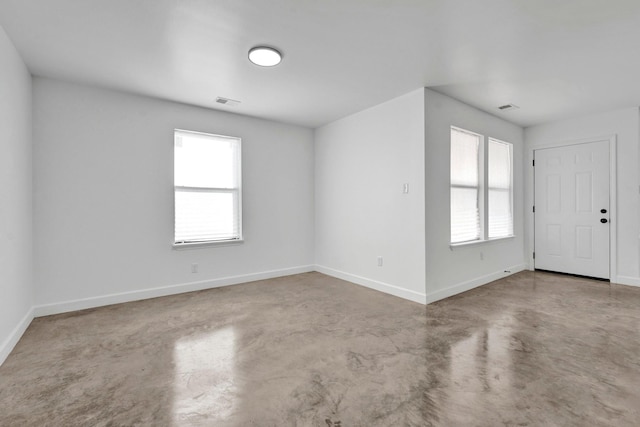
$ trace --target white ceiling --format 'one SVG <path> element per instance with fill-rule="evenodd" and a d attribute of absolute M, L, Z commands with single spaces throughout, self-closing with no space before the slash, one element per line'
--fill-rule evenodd
<path fill-rule="evenodd" d="M 427 86 L 524 126 L 592 112 L 640 105 L 640 0 L 0 0 L 0 23 L 15 44 L 33 74 L 85 83 L 312 127 L 316 127 L 416 89 Z M 247 59 L 248 49 L 258 44 L 274 45 L 285 54 L 281 65 L 269 69 L 253 66 Z M 217 95 L 242 101 L 238 107 L 226 107 L 214 102 Z M 510 102 L 520 106 L 519 110 L 500 112 L 496 107 Z"/>

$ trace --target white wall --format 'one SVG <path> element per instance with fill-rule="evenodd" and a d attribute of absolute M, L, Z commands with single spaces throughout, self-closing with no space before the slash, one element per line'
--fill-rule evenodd
<path fill-rule="evenodd" d="M 0 26 L 0 201 L 0 364 L 2 363 L 32 319 L 31 308 L 33 303 L 32 254 L 33 235 L 32 230 L 32 145 L 31 130 L 32 88 L 31 75 L 3 29 Z"/>
<path fill-rule="evenodd" d="M 411 93 L 319 128 L 315 131 L 316 209 L 316 263 L 319 271 L 419 302 L 425 302 L 424 275 L 424 135 L 423 88 Z M 383 256 L 383 267 L 377 267 L 377 256 Z M 402 193 L 404 182 L 409 184 L 409 194 Z"/>
<path fill-rule="evenodd" d="M 638 108 L 634 107 L 576 118 L 530 127 L 525 130 L 525 136 L 527 151 L 527 162 L 529 166 L 534 148 L 541 145 L 560 145 L 567 142 L 597 137 L 615 135 L 617 142 L 617 220 L 617 235 L 617 277 L 612 277 L 612 281 L 640 286 L 639 212 L 638 207 L 638 186 L 640 182 L 638 170 L 640 134 L 640 117 Z M 528 166 L 526 187 L 527 195 L 527 205 L 533 205 L 533 169 Z M 528 210 L 526 216 L 528 235 L 527 247 L 528 254 L 533 251 L 532 235 L 533 231 L 533 216 Z"/>
<path fill-rule="evenodd" d="M 34 80 L 35 272 L 38 315 L 281 275 L 312 269 L 314 232 L 313 190 L 313 132 L 309 129 L 175 103 L 40 78 Z M 244 244 L 184 250 L 173 250 L 173 128 L 178 128 L 241 137 L 243 146 L 243 178 Z M 191 263 L 199 263 L 199 274 L 191 273 Z M 175 285 L 186 285 L 165 289 L 153 289 Z"/>
<path fill-rule="evenodd" d="M 429 302 L 450 296 L 508 275 L 504 270 L 518 271 L 524 269 L 523 192 L 523 129 L 515 125 L 446 96 L 428 89 L 425 92 L 425 117 L 426 239 L 426 266 L 427 298 Z M 450 198 L 449 194 L 450 172 L 450 126 L 455 126 L 487 136 L 496 138 L 513 144 L 514 154 L 514 238 L 450 249 Z"/>

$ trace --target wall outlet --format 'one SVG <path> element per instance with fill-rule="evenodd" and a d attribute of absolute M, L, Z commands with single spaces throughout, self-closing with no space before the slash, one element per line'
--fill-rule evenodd
<path fill-rule="evenodd" d="M 382 256 L 378 256 L 377 259 L 377 264 L 379 267 L 383 266 L 383 258 Z"/>
<path fill-rule="evenodd" d="M 191 263 L 191 272 L 194 273 L 198 273 L 198 265 L 197 263 L 193 263 L 192 265 Z"/>

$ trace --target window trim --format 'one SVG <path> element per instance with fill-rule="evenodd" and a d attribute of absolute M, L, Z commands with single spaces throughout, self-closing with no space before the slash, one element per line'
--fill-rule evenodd
<path fill-rule="evenodd" d="M 514 233 L 514 235 L 502 237 L 494 238 L 483 240 L 479 240 L 469 241 L 457 243 L 450 243 L 449 246 L 451 250 L 479 245 L 488 244 L 494 243 L 507 240 L 513 239 L 517 236 Z"/>
<path fill-rule="evenodd" d="M 178 243 L 173 243 L 171 247 L 175 250 L 185 250 L 196 249 L 206 247 L 212 247 L 235 246 L 244 243 L 244 239 L 236 239 L 234 240 L 229 240 L 207 241 L 200 242 Z"/>
<path fill-rule="evenodd" d="M 183 250 L 210 247 L 233 246 L 244 243 L 243 225 L 242 194 L 242 138 L 205 132 L 174 128 L 173 133 L 173 165 L 175 165 L 175 138 L 178 133 L 183 133 L 200 135 L 222 139 L 228 139 L 232 140 L 238 144 L 239 159 L 237 163 L 237 188 L 231 188 L 201 187 L 183 186 L 175 186 L 175 166 L 173 169 L 173 226 L 172 248 L 175 250 Z M 238 227 L 238 237 L 229 239 L 207 240 L 198 241 L 178 242 L 175 241 L 176 209 L 176 189 L 199 192 L 232 193 L 237 193 Z"/>
<path fill-rule="evenodd" d="M 449 242 L 450 249 L 452 249 L 496 242 L 515 238 L 514 191 L 514 144 L 497 138 L 485 135 L 462 128 L 457 126 L 451 125 L 449 135 L 449 152 L 451 155 L 451 137 L 452 131 L 462 132 L 480 137 L 480 142 L 478 152 L 479 182 L 478 183 L 478 207 L 480 218 L 480 237 L 477 239 L 458 242 Z M 510 193 L 512 229 L 511 235 L 496 237 L 489 237 L 489 189 L 488 185 L 489 173 L 489 140 L 504 144 L 510 146 L 510 159 L 511 183 Z M 449 239 L 451 239 L 451 203 L 449 203 Z M 451 183 L 451 170 L 449 170 L 449 193 L 451 196 L 451 188 L 454 187 Z M 477 188 L 474 186 L 467 186 L 470 188 Z M 449 165 L 451 165 L 451 159 L 449 159 Z M 454 186 L 459 188 L 462 186 Z"/>

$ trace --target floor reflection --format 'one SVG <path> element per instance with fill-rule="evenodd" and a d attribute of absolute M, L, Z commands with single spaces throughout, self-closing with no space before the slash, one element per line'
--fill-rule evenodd
<path fill-rule="evenodd" d="M 227 327 L 211 333 L 194 337 L 185 337 L 176 341 L 174 348 L 175 377 L 174 384 L 174 407 L 173 412 L 175 424 L 182 425 L 186 422 L 196 422 L 205 420 L 210 423 L 227 419 L 233 413 L 236 403 L 237 388 L 236 381 L 236 371 L 234 362 L 236 351 L 236 337 L 233 327 Z"/>
<path fill-rule="evenodd" d="M 509 331 L 499 327 L 485 327 L 475 331 L 467 338 L 452 345 L 450 352 L 450 360 L 445 398 L 441 403 L 449 421 L 461 425 L 473 425 L 474 421 L 473 413 L 478 413 L 478 408 L 491 411 L 494 407 L 512 406 L 512 395 L 510 391 L 512 384 L 513 369 L 510 349 L 510 336 Z"/>
<path fill-rule="evenodd" d="M 32 426 L 119 425 L 240 427 L 249 426 L 377 427 L 398 426 L 628 426 L 640 426 L 639 308 L 640 294 L 637 289 L 548 274 L 524 272 L 425 307 L 316 273 L 305 274 L 114 306 L 36 320 L 0 370 L 0 426 Z"/>

